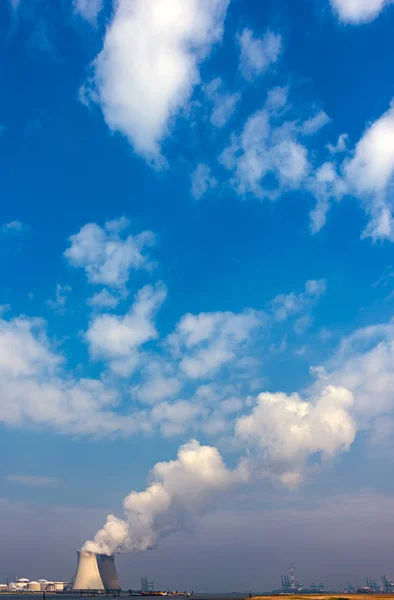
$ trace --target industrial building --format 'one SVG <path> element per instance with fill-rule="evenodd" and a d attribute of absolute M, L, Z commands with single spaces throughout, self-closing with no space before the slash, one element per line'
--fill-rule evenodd
<path fill-rule="evenodd" d="M 25 578 L 17 578 L 16 582 L 12 582 L 5 584 L 0 584 L 0 592 L 29 592 L 31 593 L 48 591 L 49 592 L 58 592 L 62 591 L 70 585 L 68 582 L 58 581 L 50 581 L 46 579 L 32 580 Z"/>
<path fill-rule="evenodd" d="M 72 591 L 120 591 L 121 588 L 115 565 L 114 556 L 110 556 L 82 550 L 77 552 L 77 569 Z"/>

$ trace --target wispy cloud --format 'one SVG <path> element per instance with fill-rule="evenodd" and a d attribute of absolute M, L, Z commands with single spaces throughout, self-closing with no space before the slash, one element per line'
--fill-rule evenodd
<path fill-rule="evenodd" d="M 38 487 L 46 487 L 54 485 L 60 480 L 58 478 L 43 476 L 36 476 L 17 474 L 5 476 L 4 479 L 10 482 L 29 486 Z"/>
<path fill-rule="evenodd" d="M 1 233 L 4 234 L 11 235 L 20 234 L 25 232 L 29 230 L 29 226 L 25 223 L 22 222 L 18 220 L 14 220 L 3 224 L 0 228 Z"/>

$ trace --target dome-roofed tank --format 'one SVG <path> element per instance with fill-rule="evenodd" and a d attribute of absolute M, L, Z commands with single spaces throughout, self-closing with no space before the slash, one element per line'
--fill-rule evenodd
<path fill-rule="evenodd" d="M 27 585 L 27 590 L 30 591 L 35 592 L 39 592 L 41 589 L 40 583 L 36 581 L 30 581 Z"/>

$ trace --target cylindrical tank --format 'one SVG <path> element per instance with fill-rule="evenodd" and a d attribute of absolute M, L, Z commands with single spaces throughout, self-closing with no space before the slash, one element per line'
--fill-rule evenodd
<path fill-rule="evenodd" d="M 57 591 L 63 591 L 64 589 L 64 582 L 53 582 L 54 590 Z"/>
<path fill-rule="evenodd" d="M 45 591 L 48 584 L 49 583 L 48 580 L 44 579 L 39 579 L 40 589 L 41 591 Z"/>
<path fill-rule="evenodd" d="M 108 591 L 116 591 L 121 590 L 121 588 L 118 576 L 116 569 L 113 555 L 107 556 L 109 555 L 99 554 L 97 556 L 97 561 L 100 574 L 104 587 Z"/>
<path fill-rule="evenodd" d="M 78 562 L 77 570 L 73 587 L 73 590 L 99 590 L 103 591 L 105 589 L 99 572 L 96 553 L 81 550 L 77 552 Z"/>
<path fill-rule="evenodd" d="M 27 590 L 33 592 L 38 592 L 41 590 L 40 583 L 36 581 L 30 581 L 27 585 Z"/>

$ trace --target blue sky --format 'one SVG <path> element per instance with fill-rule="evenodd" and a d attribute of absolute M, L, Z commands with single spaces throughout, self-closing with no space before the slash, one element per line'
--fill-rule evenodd
<path fill-rule="evenodd" d="M 87 539 L 99 551 L 117 552 L 123 586 L 137 587 L 144 572 L 163 587 L 206 589 L 269 589 L 280 584 L 279 575 L 293 559 L 305 584 L 316 578 L 336 587 L 390 570 L 393 485 L 390 480 L 393 451 L 393 223 L 394 125 L 392 62 L 393 6 L 383 0 L 267 0 L 263 3 L 234 0 L 73 0 L 9 0 L 0 5 L 1 88 L 0 109 L 2 159 L 0 241 L 1 284 L 0 345 L 0 518 L 4 547 L 0 552 L 0 579 L 18 576 L 68 578 L 74 570 L 75 552 Z"/>

